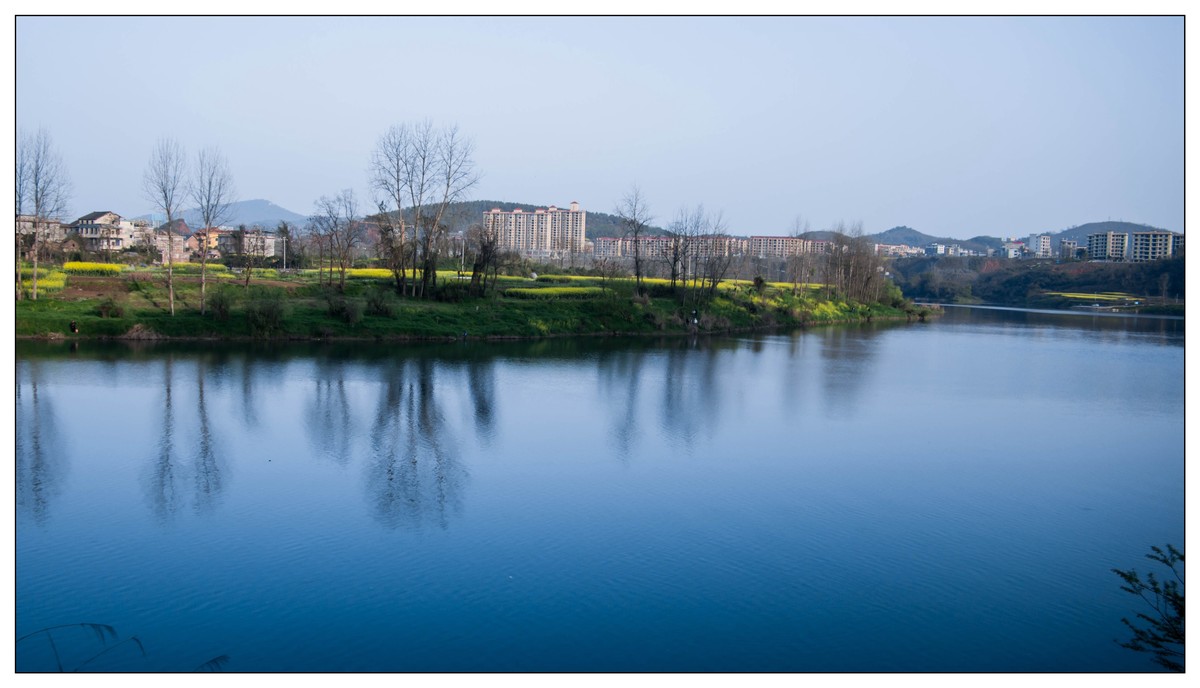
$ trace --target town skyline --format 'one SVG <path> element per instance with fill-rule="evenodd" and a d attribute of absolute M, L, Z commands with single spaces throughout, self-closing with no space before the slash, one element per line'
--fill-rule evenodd
<path fill-rule="evenodd" d="M 665 226 L 680 208 L 698 205 L 724 213 L 733 234 L 786 234 L 800 215 L 816 229 L 859 220 L 868 234 L 903 225 L 937 237 L 1018 236 L 1111 219 L 1183 231 L 1183 22 L 1181 17 L 931 18 L 780 17 L 422 18 L 321 18 L 325 39 L 318 40 L 310 17 L 18 17 L 16 24 L 17 126 L 21 130 L 47 129 L 61 152 L 74 186 L 67 219 L 102 209 L 133 217 L 150 211 L 139 184 L 151 148 L 160 136 L 176 137 L 189 151 L 216 144 L 227 154 L 241 199 L 264 198 L 296 213 L 310 214 L 317 198 L 349 188 L 369 200 L 366 168 L 372 144 L 392 122 L 422 119 L 456 125 L 474 141 L 482 179 L 470 198 L 564 204 L 576 199 L 588 210 L 610 213 L 632 183 L 641 187 L 659 224 Z M 108 31 L 132 36 L 167 31 L 182 45 L 212 45 L 153 62 L 132 42 L 89 55 L 88 61 L 36 49 L 50 40 L 72 41 Z M 418 50 L 448 40 L 467 47 L 390 89 L 373 86 L 370 74 L 397 59 L 376 36 L 411 34 Z M 173 84 L 174 106 L 165 114 L 151 84 Z M 506 35 L 540 36 L 519 46 L 501 40 Z M 839 54 L 856 47 L 844 60 L 816 60 L 822 55 Z M 636 51 L 611 51 L 613 44 L 646 46 Z"/>

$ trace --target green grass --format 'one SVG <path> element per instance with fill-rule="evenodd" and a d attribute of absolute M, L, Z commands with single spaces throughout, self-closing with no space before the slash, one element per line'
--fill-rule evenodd
<path fill-rule="evenodd" d="M 502 276 L 496 281 L 497 293 L 450 302 L 390 298 L 390 315 L 372 315 L 366 307 L 371 293 L 392 277 L 386 270 L 366 269 L 347 283 L 344 295 L 316 283 L 315 271 L 267 286 L 252 282 L 249 290 L 233 279 L 239 276 L 218 270 L 219 285 L 210 284 L 209 290 L 222 289 L 233 299 L 227 319 L 219 319 L 211 312 L 200 316 L 198 279 L 176 280 L 175 316 L 169 314 L 164 272 L 157 268 L 124 275 L 116 291 L 106 295 L 120 306 L 122 317 L 103 317 L 99 306 L 103 298 L 69 301 L 53 297 L 16 303 L 17 336 L 69 336 L 68 323 L 76 320 L 81 336 L 119 337 L 137 325 L 169 338 L 250 338 L 259 335 L 252 324 L 260 303 L 277 300 L 284 305 L 282 320 L 270 336 L 282 338 L 446 338 L 467 335 L 473 337 L 533 337 L 608 334 L 660 334 L 723 331 L 869 319 L 879 317 L 906 317 L 903 310 L 822 299 L 817 289 L 800 289 L 794 295 L 790 284 L 768 287 L 760 294 L 746 283 L 736 283 L 697 300 L 695 292 L 669 289 L 667 280 L 647 280 L 655 289 L 652 296 L 634 297 L 634 279 L 552 275 L 552 281 L 537 281 L 521 276 Z M 363 314 L 353 323 L 331 314 L 330 300 L 352 301 L 350 310 Z M 697 323 L 691 323 L 691 309 L 698 308 Z"/>

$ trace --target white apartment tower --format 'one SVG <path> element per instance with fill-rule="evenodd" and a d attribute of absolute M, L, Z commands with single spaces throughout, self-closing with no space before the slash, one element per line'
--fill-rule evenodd
<path fill-rule="evenodd" d="M 496 233 L 499 249 L 507 251 L 515 251 L 530 257 L 551 258 L 585 250 L 586 212 L 580 209 L 578 202 L 572 201 L 568 210 L 551 205 L 546 209 L 539 208 L 532 211 L 525 211 L 519 208 L 507 213 L 497 208 L 484 212 L 484 224 L 487 231 Z"/>
<path fill-rule="evenodd" d="M 1027 247 L 1030 252 L 1032 257 L 1039 258 L 1048 258 L 1052 257 L 1051 238 L 1048 234 L 1043 234 L 1039 235 L 1035 234 L 1030 236 L 1027 243 Z"/>

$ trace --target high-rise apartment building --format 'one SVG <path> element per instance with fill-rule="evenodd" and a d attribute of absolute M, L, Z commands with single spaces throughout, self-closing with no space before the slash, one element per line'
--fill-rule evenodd
<path fill-rule="evenodd" d="M 1165 230 L 1144 231 L 1131 233 L 1130 254 L 1130 260 L 1134 262 L 1147 262 L 1166 258 L 1172 255 L 1173 242 L 1172 241 L 1173 233 Z"/>
<path fill-rule="evenodd" d="M 578 203 L 573 201 L 568 209 L 562 209 L 552 205 L 545 209 L 539 208 L 532 211 L 525 211 L 519 208 L 507 213 L 497 208 L 484 212 L 484 223 L 486 231 L 495 233 L 500 250 L 518 252 L 529 257 L 546 258 L 559 257 L 567 254 L 584 251 L 586 227 L 586 211 L 581 210 Z"/>
<path fill-rule="evenodd" d="M 1128 238 L 1128 234 L 1113 232 L 1106 232 L 1088 235 L 1088 260 L 1119 261 L 1125 260 Z"/>

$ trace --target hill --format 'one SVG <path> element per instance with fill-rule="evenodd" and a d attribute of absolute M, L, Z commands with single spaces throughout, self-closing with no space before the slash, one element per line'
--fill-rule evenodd
<path fill-rule="evenodd" d="M 906 226 L 897 226 L 883 232 L 866 237 L 875 243 L 921 247 L 934 243 L 948 244 L 956 244 L 966 249 L 978 251 L 982 253 L 990 248 L 997 249 L 1001 247 L 1003 243 L 1001 239 L 995 237 L 979 236 L 964 240 L 945 237 L 937 237 L 928 235 Z"/>
<path fill-rule="evenodd" d="M 281 220 L 293 224 L 304 224 L 308 218 L 303 215 L 293 212 L 264 199 L 255 199 L 232 203 L 230 207 L 230 217 L 223 224 L 230 226 L 237 226 L 243 224 L 248 227 L 258 225 L 270 229 L 275 228 Z M 200 228 L 203 224 L 198 209 L 189 209 L 182 212 L 181 217 L 189 227 Z M 146 214 L 135 219 L 162 220 L 161 216 Z"/>

